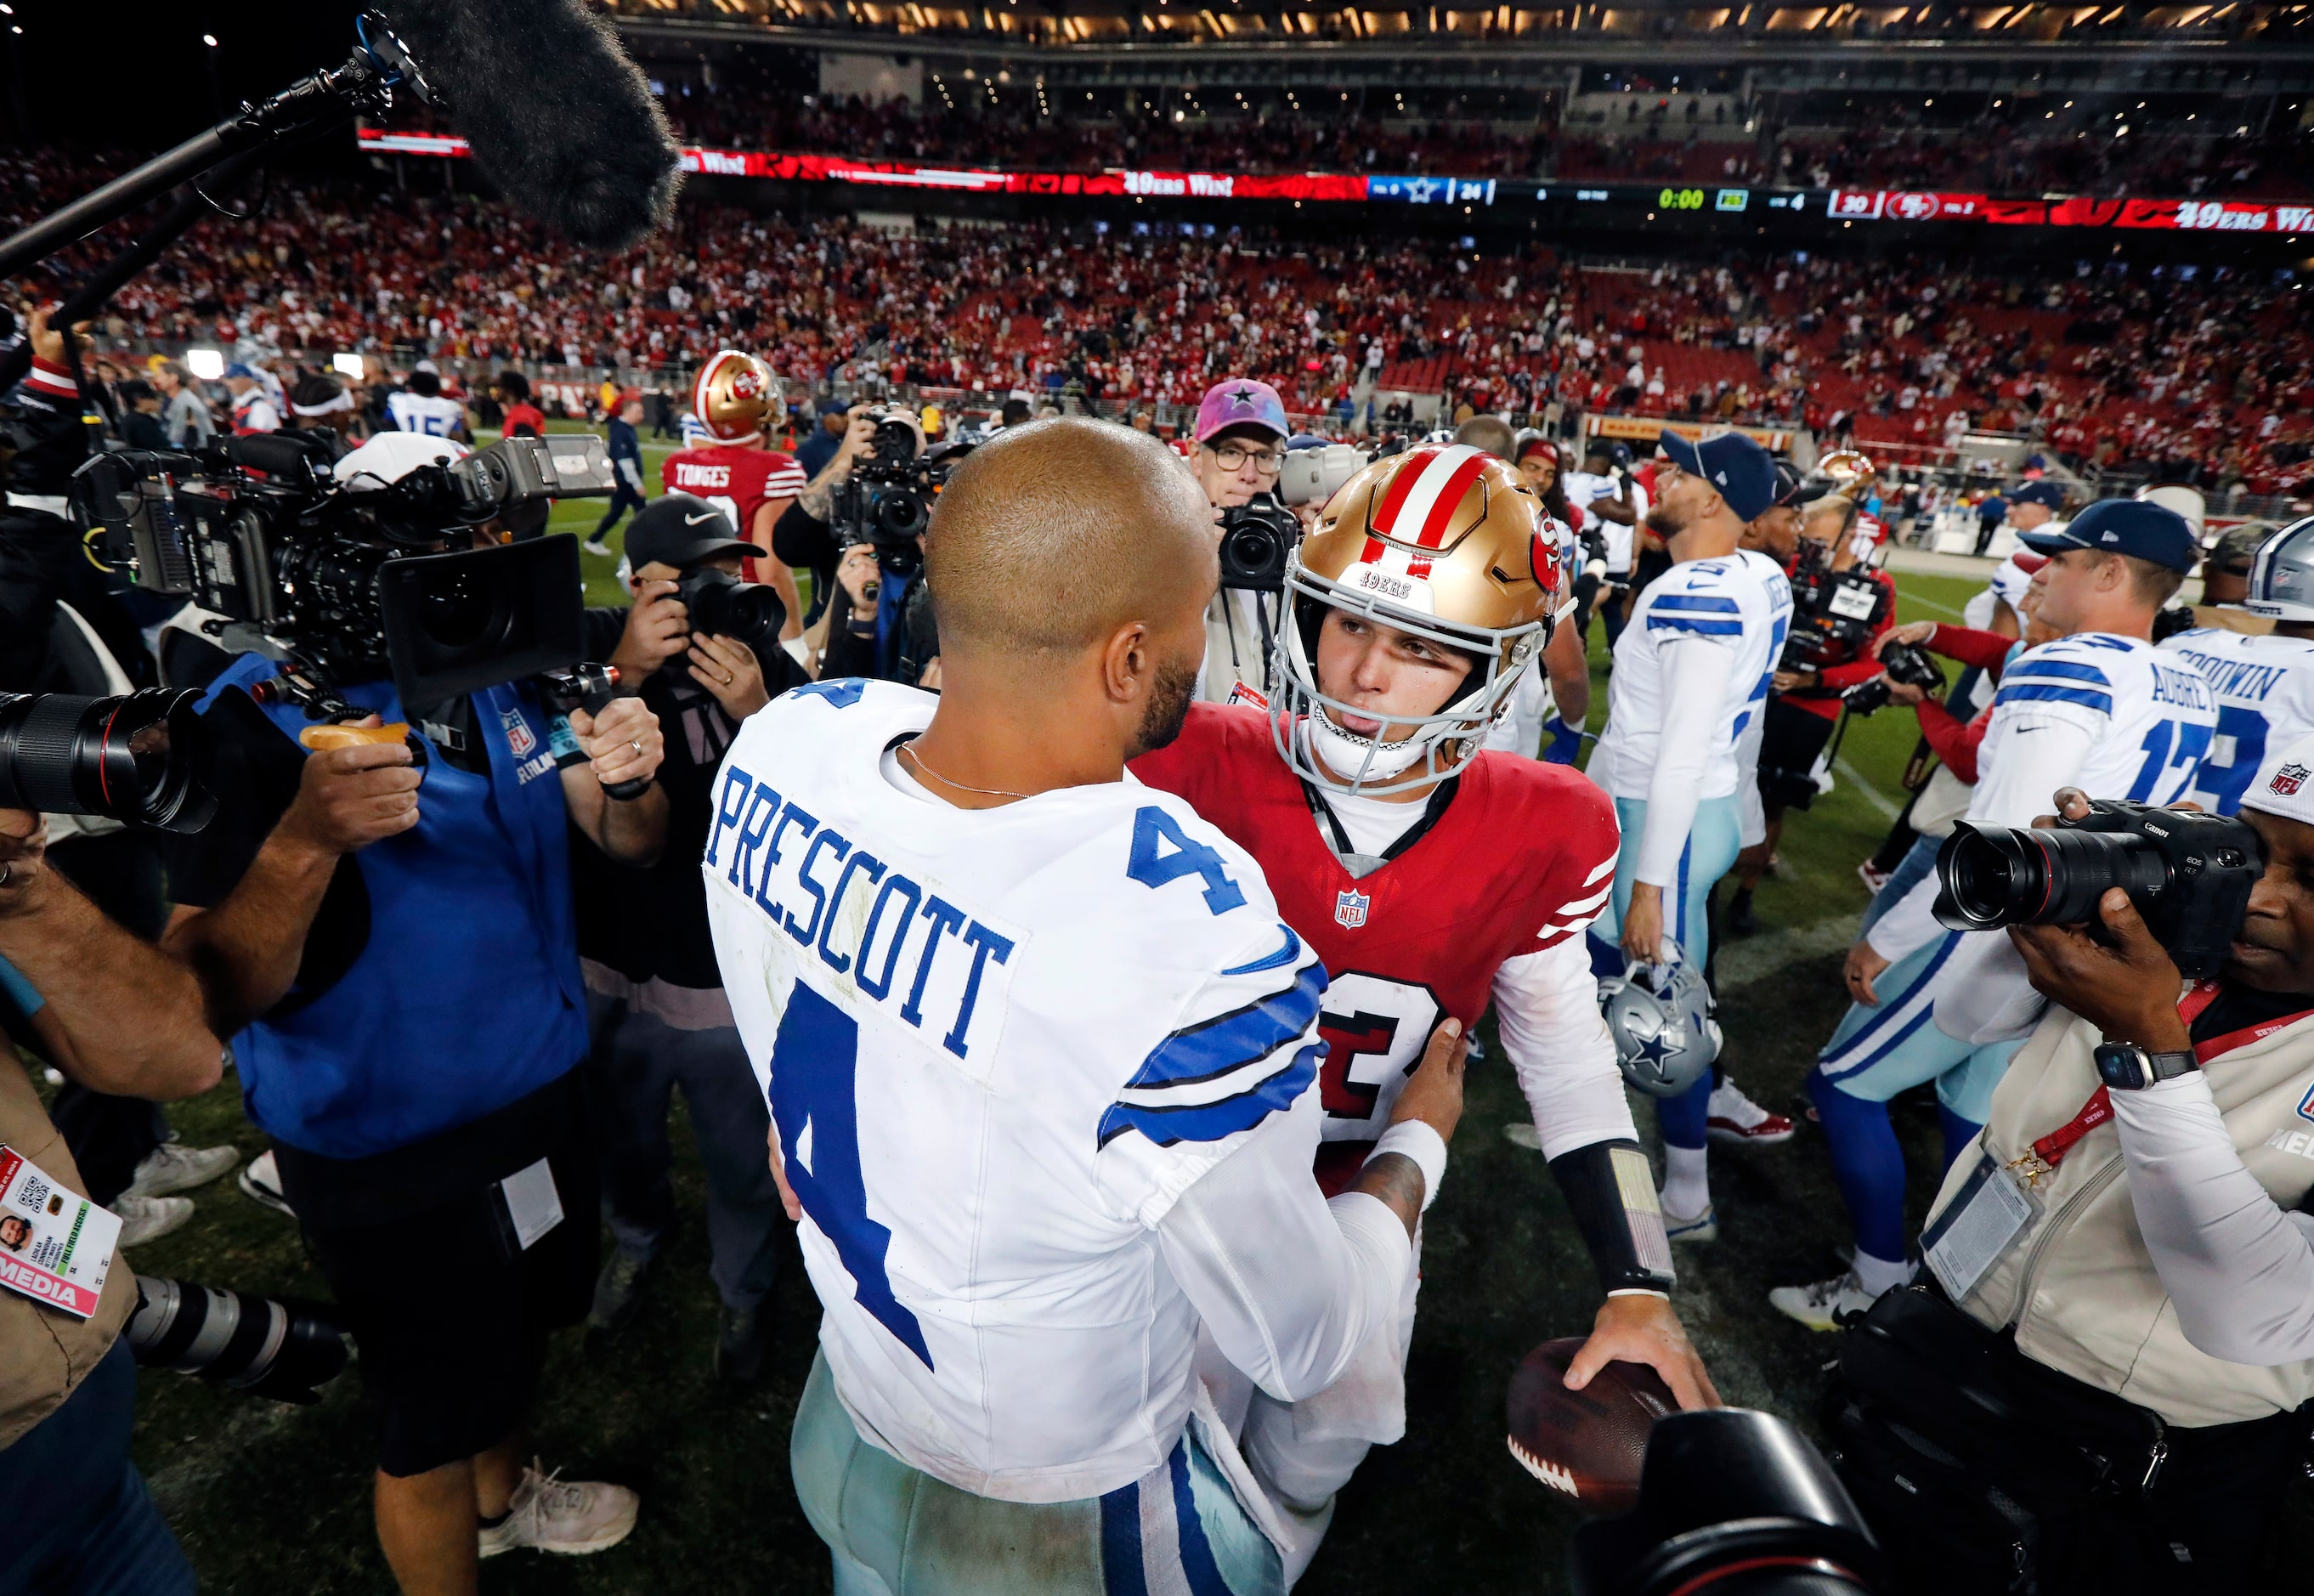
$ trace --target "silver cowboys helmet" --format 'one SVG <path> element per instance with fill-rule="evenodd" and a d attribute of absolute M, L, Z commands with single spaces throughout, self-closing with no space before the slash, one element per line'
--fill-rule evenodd
<path fill-rule="evenodd" d="M 2285 622 L 2314 622 L 2314 516 L 2300 519 L 2266 538 L 2257 551 L 2242 606 L 2254 613 Z"/>
<path fill-rule="evenodd" d="M 1709 1072 L 1722 1045 L 1712 996 L 1700 971 L 1678 952 L 1677 944 L 1665 939 L 1674 956 L 1663 964 L 1630 963 L 1621 977 L 1603 977 L 1598 983 L 1603 1016 L 1625 1080 L 1631 1087 L 1649 1096 L 1668 1098 L 1684 1094 Z"/>

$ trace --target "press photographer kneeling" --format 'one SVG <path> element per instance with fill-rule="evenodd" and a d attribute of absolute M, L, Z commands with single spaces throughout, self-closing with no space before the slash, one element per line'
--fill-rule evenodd
<path fill-rule="evenodd" d="M 2314 1382 L 2314 1220 L 2304 1215 L 2314 1170 L 2314 737 L 2268 760 L 2233 819 L 2089 800 L 2074 788 L 2055 795 L 2061 817 L 2023 833 L 1960 827 L 1940 858 L 1947 923 L 2006 924 L 2049 1009 L 1997 1088 L 1978 1144 L 1954 1162 L 1921 1241 L 1936 1286 L 1888 1293 L 1852 1332 L 1841 1354 L 1843 1470 L 1894 1550 L 1938 1591 L 2014 1590 L 2009 1573 L 2029 1569 L 2044 1591 L 2212 1592 L 2254 1589 L 2283 1486 L 2306 1461 Z M 1908 1442 L 1922 1435 L 1943 1453 L 1924 1455 Z"/>

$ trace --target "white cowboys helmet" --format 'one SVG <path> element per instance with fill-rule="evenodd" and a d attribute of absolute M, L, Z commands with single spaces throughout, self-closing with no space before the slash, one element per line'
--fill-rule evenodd
<path fill-rule="evenodd" d="M 1680 1097 L 1709 1072 L 1722 1045 L 1713 999 L 1700 970 L 1687 961 L 1674 942 L 1665 940 L 1674 957 L 1663 964 L 1630 963 L 1621 977 L 1603 977 L 1598 983 L 1603 1012 L 1626 1082 L 1644 1094 L 1663 1098 Z"/>
<path fill-rule="evenodd" d="M 2314 516 L 2298 520 L 2266 538 L 2255 555 L 2243 607 L 2257 614 L 2284 622 L 2314 622 Z"/>

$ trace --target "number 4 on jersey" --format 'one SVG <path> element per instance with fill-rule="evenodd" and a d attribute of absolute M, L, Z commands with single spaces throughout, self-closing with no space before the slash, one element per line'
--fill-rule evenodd
<path fill-rule="evenodd" d="M 1152 888 L 1161 888 L 1183 877 L 1195 875 L 1205 883 L 1204 899 L 1210 912 L 1218 916 L 1248 902 L 1240 887 L 1226 873 L 1221 855 L 1214 849 L 1189 839 L 1173 818 L 1161 807 L 1151 805 L 1137 811 L 1127 867 L 1128 877 Z"/>

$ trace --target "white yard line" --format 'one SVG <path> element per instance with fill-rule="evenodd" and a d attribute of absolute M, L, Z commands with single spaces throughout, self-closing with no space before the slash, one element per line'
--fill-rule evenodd
<path fill-rule="evenodd" d="M 1860 795 L 1886 818 L 1893 821 L 1902 813 L 1903 806 L 1893 800 L 1865 778 L 1843 755 L 1833 762 L 1833 771 L 1851 783 Z"/>

